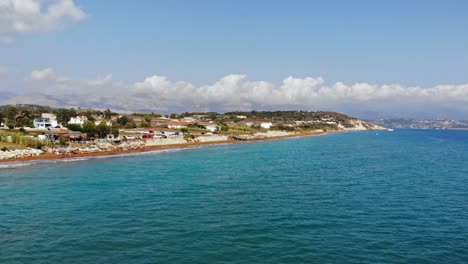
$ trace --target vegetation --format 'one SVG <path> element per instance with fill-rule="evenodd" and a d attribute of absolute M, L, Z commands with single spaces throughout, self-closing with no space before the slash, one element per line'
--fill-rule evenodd
<path fill-rule="evenodd" d="M 110 134 L 111 130 L 109 126 L 108 127 L 105 121 L 103 121 L 98 125 L 96 127 L 96 134 L 98 134 L 99 138 L 103 138 Z"/>
<path fill-rule="evenodd" d="M 57 118 L 57 122 L 63 125 L 66 125 L 70 119 L 72 117 L 73 117 L 77 116 L 77 112 L 73 108 L 69 109 L 63 108 L 61 108 L 54 111 L 54 113 Z"/>
<path fill-rule="evenodd" d="M 1 109 L 0 116 L 0 121 L 5 122 L 6 126 L 12 129 L 15 127 L 32 127 L 34 118 L 37 114 L 36 112 L 32 111 L 27 108 L 23 107 L 9 106 L 5 106 L 0 108 Z"/>
<path fill-rule="evenodd" d="M 81 131 L 79 132 L 83 131 L 83 127 L 81 125 L 77 124 L 68 124 L 67 127 L 69 130 L 74 131 Z"/>
<path fill-rule="evenodd" d="M 228 129 L 230 134 L 254 134 L 254 129 L 250 127 L 238 125 L 236 125 L 232 124 L 234 125 L 229 125 Z"/>
<path fill-rule="evenodd" d="M 0 132 L 0 142 L 3 142 L 10 143 L 26 147 L 35 148 L 40 149 L 45 146 L 54 145 L 52 142 L 39 140 L 35 138 L 25 136 L 23 133 L 12 133 Z"/>
<path fill-rule="evenodd" d="M 147 115 L 145 115 L 144 114 L 143 119 L 141 122 L 141 127 L 147 128 L 151 127 L 151 120 L 152 122 L 151 116 Z"/>
<path fill-rule="evenodd" d="M 130 120 L 127 116 L 123 116 L 118 118 L 117 118 L 116 122 L 120 125 L 122 126 L 126 126 L 129 122 Z"/>
<path fill-rule="evenodd" d="M 164 116 L 160 114 L 159 114 L 152 112 L 154 113 L 133 113 L 132 116 L 139 116 L 143 117 L 145 116 L 158 118 Z"/>

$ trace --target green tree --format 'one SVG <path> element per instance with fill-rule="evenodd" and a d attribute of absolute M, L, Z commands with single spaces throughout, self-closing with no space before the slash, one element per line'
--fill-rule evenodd
<path fill-rule="evenodd" d="M 65 125 L 67 124 L 71 117 L 77 116 L 76 110 L 72 108 L 70 109 L 60 108 L 62 109 L 57 109 L 55 112 L 56 117 L 57 115 L 57 120 L 59 124 Z"/>
<path fill-rule="evenodd" d="M 24 116 L 19 120 L 17 120 L 16 124 L 18 125 L 16 126 L 23 127 L 31 127 L 33 126 L 33 122 L 32 121 L 29 117 L 25 116 Z"/>
<path fill-rule="evenodd" d="M 6 118 L 11 120 L 12 118 L 13 120 L 16 115 L 18 111 L 18 109 L 14 106 L 7 106 L 3 111 L 5 115 Z"/>
<path fill-rule="evenodd" d="M 147 128 L 151 127 L 151 121 L 152 121 L 150 116 L 146 115 L 145 115 L 141 123 L 141 126 L 145 128 Z"/>
<path fill-rule="evenodd" d="M 110 134 L 115 135 L 113 136 L 118 136 L 119 134 L 119 129 L 120 127 L 118 123 L 113 122 L 111 127 Z"/>
<path fill-rule="evenodd" d="M 221 131 L 227 131 L 229 130 L 229 126 L 224 123 L 220 123 L 219 122 L 218 127 L 217 129 Z"/>
<path fill-rule="evenodd" d="M 116 122 L 120 125 L 122 126 L 126 126 L 127 124 L 130 120 L 127 116 L 123 116 L 118 118 L 117 118 Z"/>
<path fill-rule="evenodd" d="M 225 123 L 220 121 L 221 122 L 217 122 L 217 127 L 218 125 L 217 130 L 220 131 L 227 131 L 229 130 L 229 126 Z"/>
<path fill-rule="evenodd" d="M 97 132 L 100 138 L 103 138 L 107 136 L 111 131 L 110 127 L 108 126 L 107 125 L 105 121 L 102 121 L 97 127 L 96 125 Z"/>
<path fill-rule="evenodd" d="M 176 119 L 178 115 L 175 113 L 171 113 L 169 117 L 172 119 Z"/>
<path fill-rule="evenodd" d="M 79 124 L 69 124 L 66 126 L 69 130 L 74 131 L 82 131 L 83 129 L 83 127 Z"/>
<path fill-rule="evenodd" d="M 82 128 L 82 132 L 89 134 L 96 134 L 97 132 L 97 128 L 94 122 L 90 121 L 87 121 L 83 124 Z"/>
<path fill-rule="evenodd" d="M 95 121 L 95 119 L 92 112 L 88 111 L 89 112 L 85 112 L 84 114 L 87 118 L 89 121 Z"/>
<path fill-rule="evenodd" d="M 135 128 L 137 127 L 135 121 L 132 119 L 131 118 L 125 126 L 125 128 Z"/>
<path fill-rule="evenodd" d="M 103 111 L 104 118 L 108 120 L 111 119 L 112 115 L 112 113 L 110 109 L 105 109 L 107 110 Z"/>
<path fill-rule="evenodd" d="M 31 111 L 25 108 L 19 108 L 15 117 L 15 122 L 16 126 L 21 127 L 31 127 L 33 123 L 32 120 L 33 117 Z"/>
<path fill-rule="evenodd" d="M 14 129 L 15 125 L 16 125 L 14 121 L 15 120 L 9 120 L 9 118 L 6 122 L 6 126 L 10 129 Z"/>

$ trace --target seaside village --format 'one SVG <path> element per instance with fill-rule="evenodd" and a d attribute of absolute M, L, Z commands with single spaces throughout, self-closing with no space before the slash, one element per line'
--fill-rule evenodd
<path fill-rule="evenodd" d="M 282 137 L 294 135 L 300 133 L 322 133 L 327 131 L 381 129 L 374 125 L 339 113 L 329 112 L 294 111 L 276 112 L 237 112 L 221 114 L 215 113 L 188 113 L 164 115 L 156 114 L 124 114 L 112 112 L 108 109 L 103 111 L 98 110 L 48 109 L 53 111 L 39 113 L 38 109 L 32 110 L 19 107 L 14 110 L 10 105 L 10 109 L 4 108 L 0 116 L 0 159 L 11 159 L 41 155 L 45 153 L 61 155 L 71 155 L 79 153 L 122 151 L 156 146 L 194 144 L 198 143 L 259 140 L 274 137 Z M 36 112 L 36 116 L 31 116 L 32 112 Z"/>

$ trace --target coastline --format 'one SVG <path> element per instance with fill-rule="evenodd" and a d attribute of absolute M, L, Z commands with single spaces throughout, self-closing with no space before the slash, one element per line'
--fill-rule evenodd
<path fill-rule="evenodd" d="M 171 149 L 179 149 L 190 148 L 200 146 L 224 144 L 243 143 L 256 142 L 298 137 L 326 135 L 332 133 L 340 132 L 342 131 L 322 132 L 313 131 L 309 132 L 297 133 L 279 136 L 275 136 L 253 139 L 246 141 L 239 141 L 232 139 L 216 141 L 200 142 L 190 142 L 178 144 L 157 145 L 147 146 L 142 146 L 137 148 L 124 150 L 117 150 L 93 152 L 80 152 L 70 155 L 46 153 L 36 156 L 25 157 L 12 159 L 4 159 L 0 160 L 0 164 L 9 163 L 14 163 L 41 160 L 57 160 L 72 159 L 84 157 L 110 156 L 133 153 L 139 153 L 158 150 Z"/>

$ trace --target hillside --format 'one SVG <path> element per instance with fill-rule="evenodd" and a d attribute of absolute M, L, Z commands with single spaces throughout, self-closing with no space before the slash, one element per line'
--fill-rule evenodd
<path fill-rule="evenodd" d="M 56 115 L 59 124 L 66 126 L 70 118 L 79 115 L 86 116 L 90 121 L 105 120 L 113 121 L 114 126 L 119 126 L 127 128 L 147 127 L 166 127 L 169 121 L 181 121 L 191 125 L 192 130 L 197 128 L 197 123 L 210 121 L 218 124 L 221 131 L 233 131 L 237 130 L 254 132 L 259 129 L 263 129 L 266 127 L 271 130 L 294 131 L 300 132 L 304 131 L 315 130 L 331 131 L 336 130 L 373 130 L 384 129 L 383 127 L 347 115 L 343 113 L 324 111 L 240 111 L 223 113 L 209 112 L 186 112 L 178 114 L 174 113 L 166 115 L 151 113 L 136 113 L 130 114 L 113 112 L 108 109 L 104 111 L 91 109 L 55 108 L 47 106 L 26 104 L 11 106 L 0 106 L 0 122 L 9 127 L 33 127 L 32 121 L 35 117 L 39 117 L 44 113 L 52 113 Z"/>

